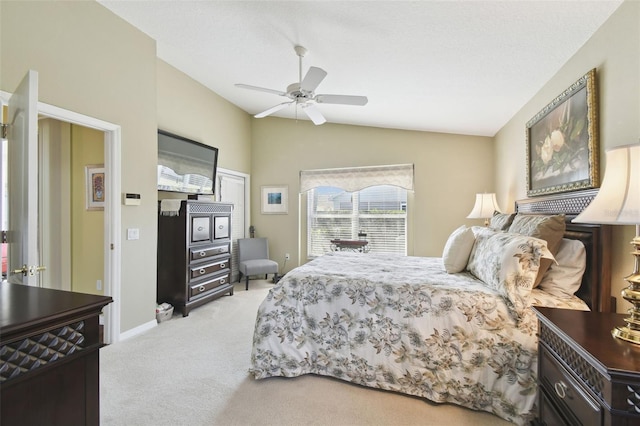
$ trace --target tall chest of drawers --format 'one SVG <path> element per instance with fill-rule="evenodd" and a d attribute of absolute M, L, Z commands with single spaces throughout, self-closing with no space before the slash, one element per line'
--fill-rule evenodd
<path fill-rule="evenodd" d="M 550 425 L 613 425 L 628 426 L 640 424 L 640 346 L 614 338 L 611 334 L 613 327 L 625 325 L 624 314 L 591 312 L 548 308 L 534 308 L 539 319 L 538 412 L 537 424 Z"/>
<path fill-rule="evenodd" d="M 233 295 L 233 286 L 231 282 L 231 217 L 233 205 L 229 204 L 192 200 L 182 200 L 178 213 L 159 212 L 158 222 L 157 283 L 157 303 L 167 302 L 171 304 L 185 316 L 194 308 L 226 294 Z"/>

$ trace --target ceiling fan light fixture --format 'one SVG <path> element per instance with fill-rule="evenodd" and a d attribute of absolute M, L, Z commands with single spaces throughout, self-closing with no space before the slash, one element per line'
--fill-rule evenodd
<path fill-rule="evenodd" d="M 237 87 L 269 93 L 289 98 L 291 101 L 279 104 L 253 116 L 259 118 L 265 117 L 282 109 L 292 103 L 298 105 L 302 105 L 307 116 L 317 125 L 323 124 L 326 121 L 317 105 L 321 103 L 326 104 L 337 104 L 362 106 L 367 104 L 368 100 L 365 96 L 339 95 L 335 95 L 323 94 L 315 95 L 315 90 L 327 75 L 327 72 L 318 67 L 311 66 L 303 78 L 302 75 L 302 59 L 308 51 L 303 46 L 295 45 L 294 49 L 299 59 L 299 81 L 288 85 L 286 92 L 282 92 L 277 90 L 242 84 L 236 84 Z"/>

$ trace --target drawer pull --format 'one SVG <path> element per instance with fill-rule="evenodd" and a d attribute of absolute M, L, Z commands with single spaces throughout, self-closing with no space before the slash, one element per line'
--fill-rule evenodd
<path fill-rule="evenodd" d="M 202 275 L 206 273 L 206 270 L 203 268 L 202 267 L 199 271 L 200 274 Z"/>
<path fill-rule="evenodd" d="M 206 252 L 204 251 L 202 251 L 199 253 L 200 257 L 204 257 L 206 256 Z"/>
<path fill-rule="evenodd" d="M 203 231 L 204 229 L 204 227 L 200 226 L 196 229 L 199 231 Z"/>
<path fill-rule="evenodd" d="M 566 391 L 568 388 L 566 384 L 564 382 L 560 381 L 555 383 L 554 386 L 555 391 L 558 396 L 563 400 L 566 396 Z"/>
<path fill-rule="evenodd" d="M 205 287 L 203 286 L 201 286 L 197 289 L 201 292 L 205 291 Z"/>
<path fill-rule="evenodd" d="M 224 269 L 226 266 L 226 264 L 225 263 L 221 263 L 220 265 L 220 269 Z"/>
<path fill-rule="evenodd" d="M 224 284 L 226 282 L 225 278 L 222 278 L 219 280 L 221 284 Z"/>

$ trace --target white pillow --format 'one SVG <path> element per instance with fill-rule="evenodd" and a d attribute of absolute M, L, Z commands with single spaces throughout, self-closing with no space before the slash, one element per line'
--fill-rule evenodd
<path fill-rule="evenodd" d="M 544 291 L 560 298 L 569 298 L 575 294 L 580 287 L 583 275 L 586 268 L 586 249 L 581 241 L 562 238 L 557 255 L 555 256 L 557 263 L 550 266 L 539 285 L 539 288 Z"/>
<path fill-rule="evenodd" d="M 475 236 L 471 228 L 462 225 L 451 233 L 445 245 L 442 256 L 444 267 L 447 273 L 457 273 L 463 271 L 466 267 L 475 240 Z"/>

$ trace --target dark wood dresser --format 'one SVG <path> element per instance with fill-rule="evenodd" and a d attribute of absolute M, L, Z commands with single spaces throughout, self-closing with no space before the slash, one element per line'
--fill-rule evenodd
<path fill-rule="evenodd" d="M 640 425 L 640 346 L 614 338 L 611 334 L 612 328 L 625 324 L 623 314 L 590 312 L 548 308 L 534 308 L 539 319 L 538 424 L 555 425 Z"/>
<path fill-rule="evenodd" d="M 103 346 L 99 337 L 99 315 L 104 307 L 113 301 L 110 297 L 31 287 L 24 285 L 0 283 L 0 424 L 4 426 L 17 425 L 98 425 L 100 421 L 99 406 L 99 348 Z"/>
<path fill-rule="evenodd" d="M 231 217 L 233 205 L 229 204 L 195 200 L 182 200 L 177 214 L 163 214 L 159 205 L 157 262 L 157 303 L 171 303 L 185 317 L 194 308 L 226 294 L 233 295 L 234 288 L 231 282 Z"/>

